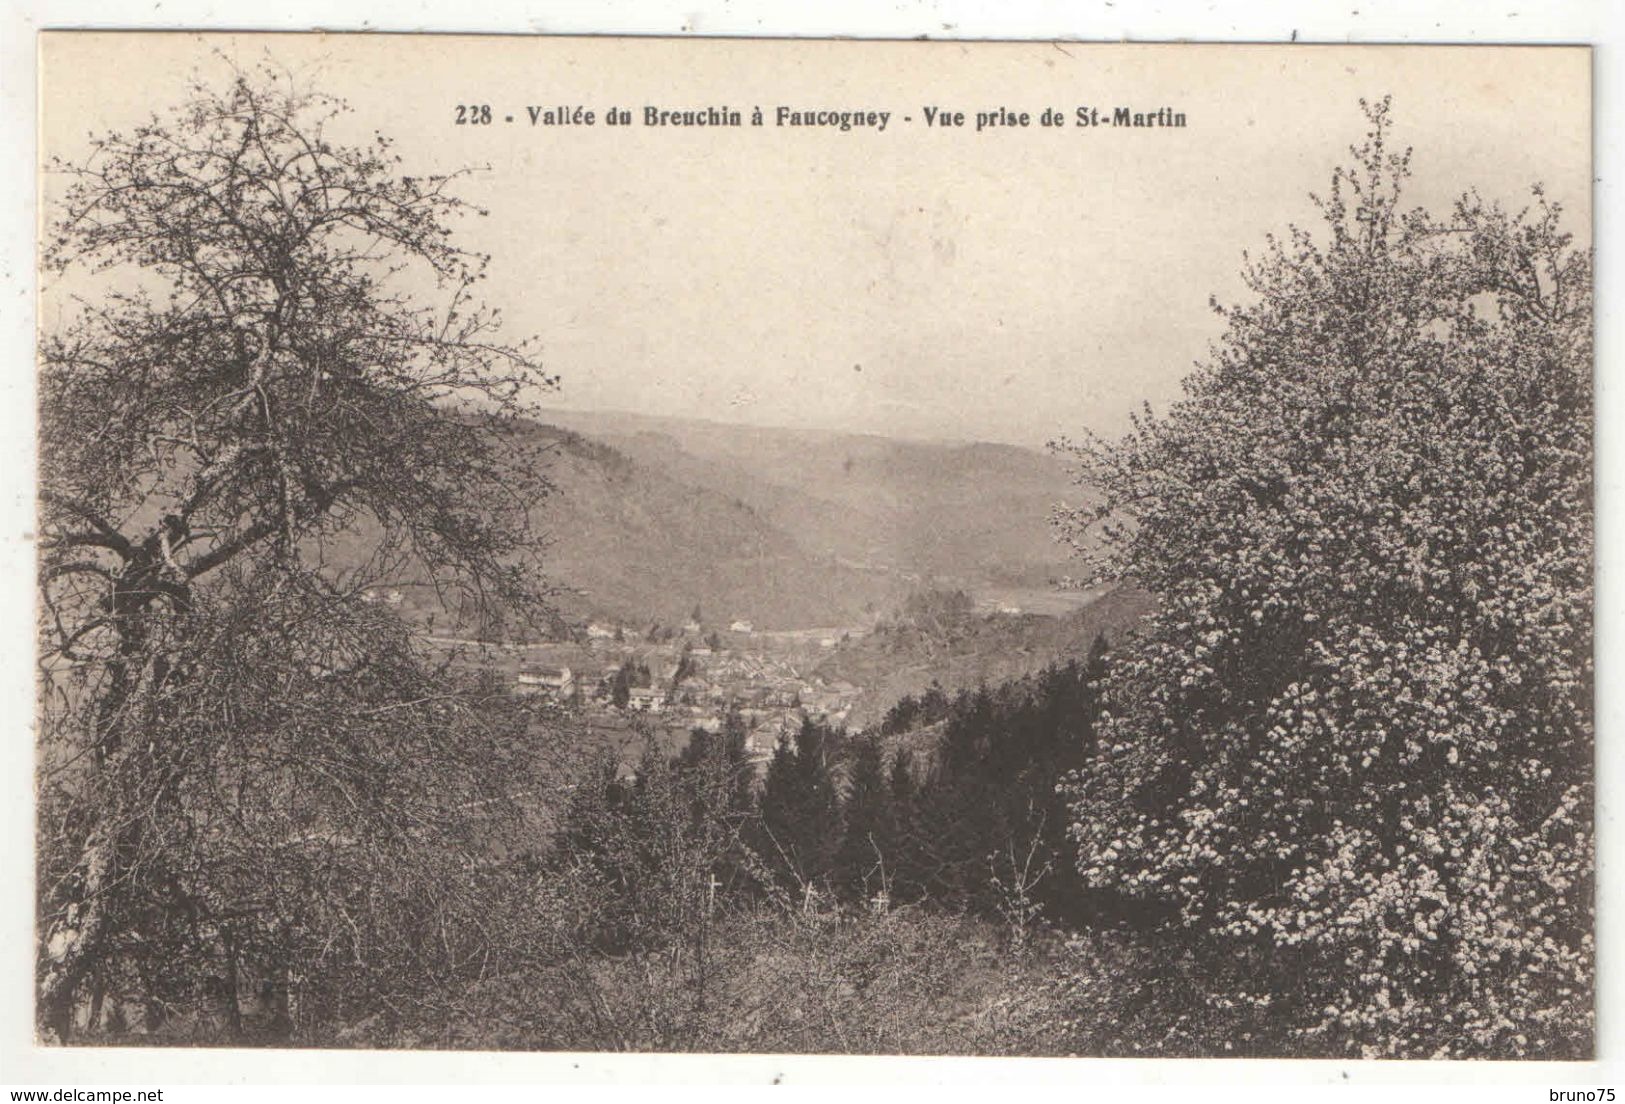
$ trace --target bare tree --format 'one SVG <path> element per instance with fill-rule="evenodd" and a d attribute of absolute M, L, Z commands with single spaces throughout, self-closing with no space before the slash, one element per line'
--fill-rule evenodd
<path fill-rule="evenodd" d="M 458 247 L 452 225 L 469 207 L 452 194 L 453 176 L 405 176 L 387 137 L 349 146 L 328 138 L 345 107 L 267 71 L 244 76 L 130 132 L 97 137 L 85 162 L 51 166 L 67 188 L 46 242 L 46 267 L 77 305 L 42 342 L 40 367 L 41 703 L 38 1014 L 41 1025 L 64 1040 L 86 993 L 126 984 L 154 999 L 212 975 L 232 999 L 244 955 L 278 958 L 291 970 L 315 956 L 376 979 L 381 957 L 434 953 L 439 970 L 466 966 L 479 926 L 454 919 L 470 864 L 433 859 L 452 846 L 477 854 L 525 774 L 524 718 L 513 706 L 495 711 L 431 664 L 395 608 L 367 601 L 370 587 L 415 580 L 445 608 L 485 630 L 546 615 L 529 511 L 549 490 L 522 432 L 529 394 L 550 384 L 527 347 L 499 341 L 497 316 L 473 297 L 488 259 Z"/>

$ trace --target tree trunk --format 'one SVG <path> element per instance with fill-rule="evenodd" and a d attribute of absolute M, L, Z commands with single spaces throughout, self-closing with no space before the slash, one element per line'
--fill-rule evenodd
<path fill-rule="evenodd" d="M 71 1041 L 74 1006 L 80 987 L 100 953 L 106 926 L 105 892 L 112 864 L 113 841 L 106 839 L 97 828 L 87 845 L 76 876 L 70 879 L 72 899 L 65 908 L 65 917 L 50 928 L 44 940 L 44 957 L 38 981 L 38 1018 L 55 1036 L 57 1043 L 66 1044 Z"/>

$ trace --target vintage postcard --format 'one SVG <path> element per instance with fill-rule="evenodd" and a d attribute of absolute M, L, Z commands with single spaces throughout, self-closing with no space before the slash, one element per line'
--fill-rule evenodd
<path fill-rule="evenodd" d="M 35 1032 L 41 1045 L 1139 1057 L 1587 1059 L 1595 1052 L 1591 52 L 1579 47 L 1299 46 L 62 32 L 41 36 Z"/>

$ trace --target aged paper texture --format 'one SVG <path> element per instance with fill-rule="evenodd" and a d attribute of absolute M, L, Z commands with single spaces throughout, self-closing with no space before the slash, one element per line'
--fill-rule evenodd
<path fill-rule="evenodd" d="M 36 1033 L 48 1045 L 1137 1057 L 1585 1059 L 1594 1052 L 1591 52 L 1573 47 L 1265 46 L 59 32 L 41 36 Z"/>

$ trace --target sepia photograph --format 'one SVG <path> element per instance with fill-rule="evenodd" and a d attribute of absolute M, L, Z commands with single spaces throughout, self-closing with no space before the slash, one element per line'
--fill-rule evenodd
<path fill-rule="evenodd" d="M 1592 1060 L 1596 1034 L 1592 50 L 1582 46 L 1169 44 L 84 31 L 40 34 L 33 875 L 32 1028 L 38 1047 L 1136 1058 Z"/>

